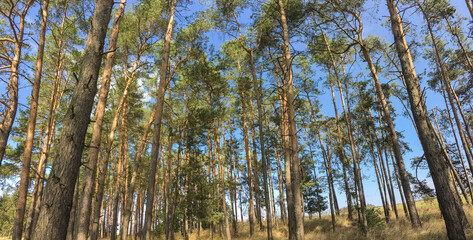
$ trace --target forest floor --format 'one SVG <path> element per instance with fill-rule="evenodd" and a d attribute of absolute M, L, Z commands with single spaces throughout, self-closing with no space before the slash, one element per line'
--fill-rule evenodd
<path fill-rule="evenodd" d="M 352 240 L 362 239 L 377 240 L 393 240 L 397 239 L 408 240 L 443 240 L 447 238 L 445 225 L 436 200 L 434 199 L 428 201 L 420 200 L 416 204 L 423 225 L 422 228 L 415 229 L 411 227 L 409 220 L 404 215 L 402 205 L 398 205 L 399 218 L 397 220 L 391 210 L 391 221 L 385 224 L 385 227 L 373 228 L 369 230 L 368 235 L 364 237 L 357 223 L 348 221 L 346 215 L 337 216 L 336 223 L 336 231 L 332 232 L 331 218 L 329 214 L 319 218 L 316 216 L 304 218 L 305 234 L 305 239 L 336 240 L 343 240 L 347 239 Z M 266 231 L 259 230 L 259 225 L 255 226 L 255 235 L 250 239 L 249 232 L 249 226 L 246 221 L 245 223 L 238 223 L 238 234 L 232 234 L 232 240 L 257 239 L 266 239 Z M 273 235 L 274 240 L 282 240 L 288 239 L 288 231 L 287 226 L 280 221 L 277 226 L 274 222 Z M 199 237 L 195 230 L 190 236 L 189 240 L 202 239 L 211 239 L 217 240 L 224 239 L 224 230 L 221 236 L 218 230 L 211 238 L 209 230 L 202 230 Z M 464 209 L 467 215 L 469 222 L 473 225 L 473 206 L 464 205 Z M 473 228 L 466 231 L 467 239 L 473 239 Z M 183 239 L 179 232 L 175 234 L 176 239 Z M 164 235 L 155 239 L 164 239 Z M 384 221 L 384 215 L 379 215 Z"/>

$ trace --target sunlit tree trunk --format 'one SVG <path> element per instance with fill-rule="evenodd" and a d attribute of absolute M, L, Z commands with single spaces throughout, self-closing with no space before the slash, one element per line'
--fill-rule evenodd
<path fill-rule="evenodd" d="M 294 96 L 294 88 L 292 66 L 292 60 L 290 47 L 289 34 L 285 9 L 285 5 L 282 0 L 278 0 L 280 18 L 282 27 L 284 47 L 284 55 L 285 69 L 283 73 L 287 78 L 287 109 L 289 137 L 289 160 L 291 164 L 290 171 L 293 198 L 295 221 L 295 231 L 289 231 L 289 239 L 304 240 L 303 214 L 302 210 L 301 177 L 301 171 L 299 159 L 298 146 L 297 132 L 295 115 Z"/>
<path fill-rule="evenodd" d="M 138 65 L 139 60 L 135 61 L 135 64 L 131 76 L 125 76 L 125 86 L 123 90 L 123 93 L 120 99 L 112 121 L 110 131 L 107 138 L 107 144 L 105 148 L 105 152 L 102 161 L 101 169 L 98 173 L 98 186 L 94 204 L 93 208 L 94 210 L 92 217 L 92 221 L 90 232 L 90 240 L 96 240 L 98 237 L 99 224 L 100 216 L 100 210 L 103 198 L 105 185 L 105 180 L 107 175 L 108 167 L 112 149 L 113 143 L 115 136 L 115 132 L 117 128 L 120 115 L 126 116 L 123 114 L 121 114 L 125 104 L 129 91 L 129 89 L 133 81 L 135 72 Z"/>
<path fill-rule="evenodd" d="M 401 149 L 388 104 L 383 91 L 381 83 L 379 79 L 377 71 L 372 59 L 368 50 L 364 44 L 362 36 L 362 30 L 363 28 L 361 19 L 357 15 L 353 17 L 355 17 L 359 23 L 358 40 L 361 50 L 370 70 L 378 98 L 379 103 L 383 112 L 383 117 L 387 124 L 389 128 L 389 132 L 396 162 L 397 168 L 398 168 L 401 182 L 404 192 L 412 226 L 415 227 L 421 227 L 421 222 L 416 209 L 415 203 L 410 186 L 408 177 L 407 172 L 405 168 L 404 161 L 402 155 Z"/>
<path fill-rule="evenodd" d="M 339 145 L 338 155 L 341 163 L 342 163 L 343 175 L 345 191 L 347 201 L 348 219 L 353 221 L 353 207 L 352 198 L 348 181 L 347 174 L 347 167 L 349 164 L 345 159 L 345 151 L 343 147 L 343 142 L 342 135 L 338 113 L 335 97 L 333 83 L 330 81 L 334 110 L 336 118 L 337 124 L 337 133 L 339 137 L 337 140 Z M 322 34 L 326 48 L 329 54 L 336 79 L 338 84 L 340 96 L 342 103 L 345 117 L 347 117 L 346 112 L 345 99 L 344 101 L 343 93 L 341 90 L 340 77 L 339 73 L 336 67 L 337 67 L 336 63 L 329 44 L 328 43 L 326 36 L 323 31 Z M 330 68 L 331 67 L 327 66 L 328 70 L 330 74 Z M 349 125 L 347 123 L 347 128 Z"/>
<path fill-rule="evenodd" d="M 435 113 L 431 115 L 435 116 L 434 117 L 434 120 L 436 125 L 439 138 L 440 138 L 439 141 L 443 150 L 446 159 L 447 159 L 450 169 L 452 177 L 456 180 L 457 184 L 460 188 L 465 199 L 468 205 L 470 202 L 464 186 L 461 179 L 458 174 L 453 164 L 453 163 L 448 154 L 446 148 L 442 133 L 439 126 L 436 115 Z M 458 191 L 457 187 L 454 188 Z"/>
<path fill-rule="evenodd" d="M 141 172 L 138 170 L 142 167 L 141 163 L 141 159 L 142 155 L 145 151 L 146 146 L 149 132 L 156 113 L 154 108 L 149 119 L 142 137 L 140 143 L 137 153 L 136 152 L 130 183 L 127 190 L 127 195 L 129 199 L 126 203 L 125 207 L 121 227 L 120 239 L 125 240 L 128 235 L 127 231 L 124 230 L 131 226 L 130 221 L 132 210 L 133 198 L 137 181 L 137 177 L 139 180 L 139 176 Z M 135 206 L 135 213 L 139 213 L 139 194 L 137 194 Z M 135 214 L 135 224 L 136 226 L 137 217 Z M 134 233 L 136 234 L 136 229 Z"/>
<path fill-rule="evenodd" d="M 87 164 L 84 170 L 84 178 L 82 188 L 82 192 L 79 204 L 78 223 L 77 240 L 86 240 L 88 236 L 90 220 L 92 200 L 94 191 L 95 182 L 95 178 L 97 170 L 97 164 L 101 141 L 102 139 L 102 127 L 109 89 L 114 62 L 120 23 L 123 16 L 126 2 L 126 0 L 121 0 L 121 1 L 114 18 L 111 35 L 109 37 L 108 42 L 109 44 L 105 62 L 99 94 L 95 114 L 95 121 L 93 127 L 91 140 L 87 158 Z"/>
<path fill-rule="evenodd" d="M 19 194 L 13 228 L 12 240 L 21 240 L 23 232 L 25 209 L 26 211 L 26 201 L 30 179 L 29 177 L 31 162 L 34 136 L 37 114 L 39 92 L 41 84 L 43 59 L 45 42 L 46 27 L 47 23 L 49 0 L 44 0 L 42 5 L 41 14 L 41 21 L 39 41 L 37 51 L 36 65 L 35 74 L 31 96 L 30 110 L 27 128 L 27 135 L 26 137 L 20 177 L 20 186 L 18 190 Z M 0 166 L 1 164 L 1 157 L 0 159 Z"/>
<path fill-rule="evenodd" d="M 114 2 L 109 0 L 97 2 L 92 23 L 87 39 L 84 50 L 82 64 L 77 83 L 72 95 L 72 99 L 67 113 L 65 117 L 57 152 L 52 167 L 46 187 L 37 226 L 33 235 L 33 239 L 65 239 L 67 232 L 67 228 L 74 192 L 74 188 L 80 168 L 82 153 L 84 145 L 85 136 L 90 119 L 90 114 L 92 109 L 97 88 L 97 80 L 102 60 L 103 48 L 106 32 Z"/>
<path fill-rule="evenodd" d="M 455 196 L 453 188 L 453 183 L 449 175 L 448 167 L 442 154 L 439 144 L 435 138 L 435 131 L 429 118 L 425 102 L 417 77 L 410 52 L 405 37 L 401 19 L 394 0 L 387 0 L 387 3 L 391 18 L 391 27 L 395 41 L 396 47 L 401 64 L 403 73 L 406 83 L 410 104 L 417 127 L 419 131 L 420 139 L 429 167 L 434 183 L 441 212 L 445 222 L 449 239 L 455 239 L 460 240 L 466 238 L 463 228 L 468 225 L 468 222 L 459 200 Z"/>
<path fill-rule="evenodd" d="M 472 18 L 473 20 L 473 8 L 472 1 L 470 0 L 465 0 L 466 4 Z"/>
<path fill-rule="evenodd" d="M 221 185 L 222 203 L 222 207 L 224 215 L 225 227 L 225 234 L 226 240 L 231 240 L 230 224 L 229 223 L 226 202 L 225 181 L 225 175 L 224 164 L 225 164 L 222 158 L 221 149 L 218 149 L 217 150 L 218 157 L 220 168 Z M 216 125 L 214 120 L 216 136 L 216 147 L 220 148 L 220 136 L 218 132 L 218 125 Z M 221 132 L 223 139 L 224 144 L 225 142 L 225 136 L 221 130 Z"/>
<path fill-rule="evenodd" d="M 469 175 L 464 161 L 463 154 L 461 153 L 461 149 L 459 143 L 455 130 L 455 126 L 451 117 L 450 110 L 446 100 L 445 92 L 443 90 L 443 96 L 446 104 L 447 116 L 451 127 L 452 133 L 454 137 L 457 149 L 457 151 L 459 155 L 466 178 L 468 185 L 469 193 L 472 201 L 473 203 L 473 193 Z"/>
<path fill-rule="evenodd" d="M 2 38 L 2 41 L 12 42 L 14 45 L 13 59 L 9 58 L 8 61 L 11 63 L 10 68 L 10 73 L 8 87 L 9 103 L 5 110 L 2 114 L 2 118 L 0 122 L 0 167 L 5 153 L 8 140 L 15 118 L 18 105 L 18 92 L 19 66 L 21 58 L 26 17 L 28 11 L 35 1 L 29 0 L 25 5 L 22 11 L 20 9 L 16 9 L 19 2 L 9 1 L 8 12 L 6 16 L 2 10 L 2 16 L 9 20 L 10 26 L 14 32 L 14 39 L 6 39 Z M 19 16 L 19 25 L 17 26 L 13 18 L 17 13 Z M 21 14 L 18 12 L 21 11 Z M 16 233 L 18 233 L 17 229 Z"/>
<path fill-rule="evenodd" d="M 250 232 L 250 236 L 253 236 L 254 232 L 254 224 L 256 220 L 255 211 L 254 201 L 253 184 L 253 174 L 251 157 L 250 153 L 249 138 L 249 134 L 247 116 L 246 102 L 245 91 L 241 85 L 239 88 L 241 100 L 242 115 L 243 127 L 243 134 L 244 140 L 245 156 L 246 158 L 248 171 L 247 172 L 248 179 L 249 195 L 249 208 L 248 212 L 249 216 Z M 240 73 L 239 74 L 239 81 L 241 81 L 242 74 L 241 70 L 240 63 L 238 60 L 239 69 Z"/>
<path fill-rule="evenodd" d="M 164 41 L 163 54 L 160 70 L 160 78 L 157 94 L 155 107 L 156 109 L 156 116 L 154 122 L 153 136 L 151 152 L 151 159 L 149 169 L 149 179 L 147 190 L 146 204 L 147 206 L 145 214 L 145 221 L 144 225 L 145 239 L 150 240 L 151 238 L 152 213 L 155 193 L 155 179 L 158 157 L 161 129 L 164 101 L 164 97 L 168 82 L 168 71 L 170 52 L 171 40 L 173 28 L 176 5 L 177 5 L 177 0 L 172 0 L 171 3 L 168 23 Z"/>

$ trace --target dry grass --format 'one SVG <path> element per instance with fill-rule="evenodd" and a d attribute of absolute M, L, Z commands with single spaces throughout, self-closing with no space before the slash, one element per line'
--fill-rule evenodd
<path fill-rule="evenodd" d="M 374 229 L 369 231 L 365 238 L 356 224 L 347 220 L 345 216 L 338 216 L 336 222 L 336 231 L 332 232 L 331 220 L 330 216 L 324 216 L 320 219 L 316 217 L 305 219 L 305 233 L 306 239 L 335 240 L 343 240 L 347 239 L 354 240 L 360 239 L 377 240 L 393 240 L 397 239 L 408 240 L 434 240 L 447 239 L 445 226 L 438 207 L 436 200 L 426 202 L 420 201 L 416 203 L 423 225 L 422 228 L 415 229 L 411 227 L 409 220 L 404 217 L 402 206 L 398 206 L 400 216 L 397 220 L 392 212 L 391 220 L 384 229 Z M 257 239 L 266 239 L 266 231 L 261 231 L 258 226 L 254 235 L 251 239 L 249 233 L 249 227 L 248 223 L 238 223 L 238 233 L 232 235 L 232 240 Z M 218 230 L 211 238 L 209 230 L 202 230 L 199 237 L 196 231 L 191 234 L 189 240 L 204 239 L 214 239 L 217 240 L 224 239 L 224 231 L 221 236 Z M 274 240 L 279 240 L 288 239 L 288 232 L 287 227 L 282 223 L 278 223 L 278 225 L 274 224 L 273 234 Z M 465 205 L 464 209 L 470 222 L 473 226 L 473 207 L 469 207 Z M 473 239 L 473 228 L 467 231 L 467 239 Z M 176 239 L 183 239 L 179 233 L 175 234 Z M 163 235 L 155 240 L 165 239 Z"/>
<path fill-rule="evenodd" d="M 412 228 L 408 219 L 404 217 L 402 205 L 398 205 L 399 217 L 397 220 L 391 210 L 391 220 L 384 229 L 371 229 L 366 237 L 362 235 L 361 231 L 356 223 L 348 221 L 345 215 L 337 216 L 336 223 L 336 231 L 332 233 L 331 216 L 323 216 L 322 218 L 314 217 L 311 219 L 305 218 L 304 222 L 305 234 L 305 239 L 330 240 L 434 240 L 443 240 L 447 238 L 445 225 L 436 200 L 418 201 L 416 204 L 423 226 L 420 228 Z M 249 234 L 249 224 L 245 222 L 243 223 L 238 223 L 238 233 L 232 233 L 232 240 L 244 240 L 248 239 L 263 240 L 267 239 L 265 230 L 259 230 L 259 225 L 255 226 L 255 234 L 251 238 Z M 202 230 L 199 236 L 196 231 L 190 234 L 189 240 L 205 239 L 220 240 L 225 239 L 223 228 L 221 233 L 217 230 L 211 238 L 210 230 Z M 283 240 L 288 239 L 288 230 L 286 225 L 281 222 L 273 223 L 273 236 L 274 240 Z M 464 205 L 464 209 L 472 228 L 466 230 L 467 239 L 473 239 L 473 206 Z M 184 239 L 181 234 L 176 232 L 175 239 L 180 240 Z M 153 238 L 156 240 L 165 240 L 163 236 Z"/>

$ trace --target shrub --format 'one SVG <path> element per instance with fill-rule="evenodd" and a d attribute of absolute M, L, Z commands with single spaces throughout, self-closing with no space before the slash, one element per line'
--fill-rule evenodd
<path fill-rule="evenodd" d="M 384 229 L 385 227 L 385 223 L 383 219 L 379 216 L 381 213 L 381 211 L 379 209 L 375 208 L 367 208 L 366 211 L 366 216 L 367 220 L 368 228 L 373 229 Z"/>

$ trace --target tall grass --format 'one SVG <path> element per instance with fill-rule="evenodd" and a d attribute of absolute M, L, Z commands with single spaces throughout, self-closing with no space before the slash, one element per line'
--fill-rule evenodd
<path fill-rule="evenodd" d="M 336 218 L 336 232 L 332 231 L 331 217 L 327 216 L 308 218 L 304 218 L 305 234 L 305 239 L 310 240 L 314 239 L 321 240 L 384 240 L 394 240 L 398 239 L 403 240 L 443 240 L 447 238 L 445 225 L 436 200 L 434 199 L 427 201 L 419 200 L 416 204 L 422 223 L 422 228 L 412 228 L 408 219 L 404 215 L 402 209 L 402 205 L 398 205 L 399 215 L 398 219 L 395 218 L 393 211 L 391 211 L 391 221 L 383 228 L 379 228 L 369 229 L 367 237 L 363 236 L 358 224 L 347 220 L 347 216 L 342 214 Z M 232 240 L 245 240 L 247 239 L 266 240 L 266 230 L 260 230 L 259 225 L 255 225 L 255 234 L 250 239 L 249 230 L 249 226 L 248 222 L 238 223 L 238 233 L 232 233 Z M 214 239 L 216 240 L 225 239 L 225 233 L 224 228 L 215 230 L 212 238 L 208 229 L 202 230 L 198 236 L 196 229 L 190 235 L 189 240 L 205 239 Z M 288 228 L 283 222 L 273 223 L 273 236 L 274 240 L 283 240 L 288 239 Z M 467 215 L 469 222 L 473 226 L 473 206 L 464 205 L 464 209 Z M 473 229 L 466 229 L 467 239 L 473 239 Z M 176 240 L 184 239 L 181 234 L 176 232 L 175 237 Z M 163 235 L 155 239 L 157 240 L 164 239 Z M 383 218 L 383 215 L 378 216 Z"/>

